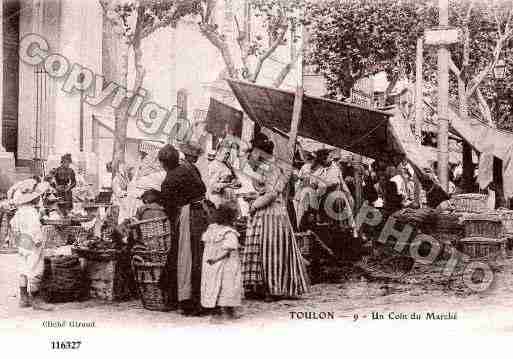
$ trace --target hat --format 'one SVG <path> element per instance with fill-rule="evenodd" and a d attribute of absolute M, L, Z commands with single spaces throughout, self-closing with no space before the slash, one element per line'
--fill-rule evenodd
<path fill-rule="evenodd" d="M 317 149 L 319 150 L 315 151 L 315 157 L 318 161 L 327 160 L 329 155 L 331 151 L 330 149 Z"/>
<path fill-rule="evenodd" d="M 201 147 L 198 143 L 190 142 L 185 142 L 187 143 L 182 143 L 178 145 L 178 148 L 183 154 L 191 156 L 199 157 L 203 153 L 203 149 Z"/>
<path fill-rule="evenodd" d="M 38 183 L 34 180 L 27 181 L 21 186 L 17 189 L 14 195 L 13 199 L 16 205 L 20 205 L 32 202 L 32 201 L 37 198 L 42 194 L 36 190 L 37 184 Z"/>
<path fill-rule="evenodd" d="M 72 157 L 70 153 L 68 153 L 64 155 L 61 158 L 61 162 L 68 161 L 71 163 L 73 162 L 72 159 Z"/>

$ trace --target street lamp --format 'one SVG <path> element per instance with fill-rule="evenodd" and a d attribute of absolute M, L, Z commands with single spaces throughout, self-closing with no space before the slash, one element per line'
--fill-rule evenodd
<path fill-rule="evenodd" d="M 497 79 L 501 80 L 505 78 L 506 66 L 506 64 L 504 60 L 500 59 L 501 60 L 498 60 L 493 70 L 494 76 Z"/>

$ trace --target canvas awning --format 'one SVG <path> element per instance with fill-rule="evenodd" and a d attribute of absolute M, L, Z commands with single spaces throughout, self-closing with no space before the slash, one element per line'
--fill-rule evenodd
<path fill-rule="evenodd" d="M 298 135 L 308 138 L 355 153 L 376 159 L 388 159 L 394 155 L 404 155 L 418 170 L 429 166 L 428 158 L 422 154 L 421 147 L 415 139 L 408 126 L 404 126 L 404 120 L 399 116 L 394 116 L 394 113 L 369 109 L 353 104 L 305 95 L 303 99 L 302 117 L 298 131 Z M 265 127 L 278 129 L 284 132 L 289 133 L 295 93 L 278 89 L 235 80 L 227 80 L 230 86 L 247 115 L 254 121 Z"/>

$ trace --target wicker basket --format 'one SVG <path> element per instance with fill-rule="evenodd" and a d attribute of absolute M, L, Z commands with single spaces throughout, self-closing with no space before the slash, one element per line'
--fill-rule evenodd
<path fill-rule="evenodd" d="M 484 212 L 488 210 L 488 196 L 484 194 L 467 193 L 469 194 L 464 194 L 454 195 L 451 200 L 452 203 L 456 210 L 460 212 L 472 212 L 479 213 Z"/>
<path fill-rule="evenodd" d="M 48 302 L 67 302 L 79 300 L 85 297 L 84 284 L 84 277 L 78 256 L 64 256 L 49 256 L 44 258 L 44 266 L 45 266 L 43 278 L 42 289 Z"/>
<path fill-rule="evenodd" d="M 167 251 L 170 249 L 171 233 L 171 226 L 167 217 L 159 217 L 135 222 L 131 225 L 137 228 L 136 235 L 138 238 L 138 242 L 144 244 L 148 250 L 159 251 Z"/>
<path fill-rule="evenodd" d="M 481 258 L 489 259 L 493 259 L 497 257 L 505 257 L 507 239 L 501 238 L 470 237 L 469 238 L 465 238 L 460 241 L 459 245 L 461 252 L 465 254 L 474 259 Z"/>
<path fill-rule="evenodd" d="M 132 255 L 141 258 L 144 262 L 151 263 L 158 263 L 165 264 L 167 260 L 168 252 L 164 251 L 155 251 L 147 250 L 145 246 L 137 245 L 132 248 Z"/>
<path fill-rule="evenodd" d="M 502 221 L 504 234 L 513 234 L 513 211 L 499 211 L 499 214 Z"/>
<path fill-rule="evenodd" d="M 87 258 L 85 266 L 86 277 L 88 282 L 88 291 L 90 297 L 109 301 L 120 301 L 130 299 L 130 284 L 133 279 L 129 256 L 127 252 L 117 251 L 116 256 L 109 259 L 103 258 L 93 259 Z"/>
<path fill-rule="evenodd" d="M 487 216 L 474 216 L 468 217 L 464 219 L 465 233 L 465 237 L 479 237 L 494 238 L 498 238 L 502 237 L 503 233 L 503 227 L 501 218 L 497 216 L 493 215 L 489 215 Z"/>
<path fill-rule="evenodd" d="M 95 261 L 107 261 L 116 260 L 120 258 L 123 254 L 123 252 L 119 250 L 113 249 L 101 249 L 103 250 L 85 248 L 81 247 L 72 247 L 72 253 L 82 258 Z"/>
<path fill-rule="evenodd" d="M 145 262 L 142 258 L 136 255 L 132 259 L 132 266 L 142 304 L 145 309 L 157 311 L 167 311 L 171 310 L 167 294 L 160 289 L 159 281 L 165 264 Z"/>

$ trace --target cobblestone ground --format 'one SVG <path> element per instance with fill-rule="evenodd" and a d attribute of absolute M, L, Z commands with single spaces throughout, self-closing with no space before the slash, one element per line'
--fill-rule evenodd
<path fill-rule="evenodd" d="M 376 324 L 377 320 L 372 320 L 372 311 L 383 314 L 387 322 L 389 312 L 403 313 L 420 312 L 456 312 L 458 319 L 446 324 L 445 329 L 491 332 L 513 331 L 512 315 L 513 294 L 512 265 L 508 261 L 497 274 L 496 285 L 490 290 L 481 294 L 459 294 L 445 286 L 423 277 L 420 281 L 413 279 L 407 284 L 386 284 L 382 282 L 369 282 L 363 279 L 350 280 L 340 284 L 327 284 L 315 285 L 310 293 L 300 300 L 288 300 L 271 303 L 266 303 L 259 301 L 244 301 L 242 311 L 243 317 L 230 325 L 258 327 L 271 323 L 300 325 L 301 321 L 291 320 L 291 312 L 330 312 L 343 325 L 369 325 Z M 209 318 L 194 318 L 184 317 L 176 313 L 159 313 L 145 310 L 138 301 L 133 301 L 118 303 L 108 303 L 90 300 L 86 302 L 58 304 L 54 312 L 37 312 L 30 309 L 21 309 L 17 307 L 16 254 L 0 254 L 0 329 L 39 329 L 43 320 L 64 320 L 95 321 L 96 327 L 109 328 L 134 326 L 140 328 L 211 326 Z M 403 326 L 412 321 L 397 321 L 397 326 Z M 360 317 L 357 321 L 353 321 L 355 313 Z"/>

